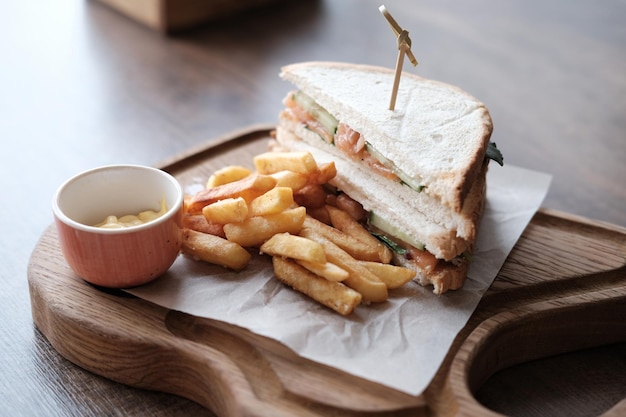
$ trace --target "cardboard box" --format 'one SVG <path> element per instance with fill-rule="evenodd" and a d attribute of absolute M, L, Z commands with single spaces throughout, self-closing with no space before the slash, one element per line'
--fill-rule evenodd
<path fill-rule="evenodd" d="M 260 7 L 283 0 L 98 0 L 132 19 L 160 32 L 168 33 L 191 28 L 215 19 L 235 14 L 242 11 Z"/>

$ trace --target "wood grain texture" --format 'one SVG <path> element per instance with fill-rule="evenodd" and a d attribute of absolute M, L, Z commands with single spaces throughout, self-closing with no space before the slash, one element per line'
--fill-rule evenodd
<path fill-rule="evenodd" d="M 105 291 L 79 280 L 64 262 L 53 226 L 46 230 L 33 254 L 29 269 L 29 283 L 34 321 L 53 346 L 66 358 L 91 372 L 130 386 L 166 392 L 189 398 L 221 416 L 360 415 L 424 415 L 451 416 L 493 414 L 476 400 L 475 394 L 490 376 L 502 369 L 536 359 L 597 346 L 626 342 L 626 286 L 626 229 L 599 223 L 557 212 L 543 210 L 537 213 L 506 262 L 496 280 L 453 345 L 436 377 L 423 395 L 413 397 L 301 358 L 282 344 L 229 324 L 195 317 L 162 308 L 117 291 Z M 271 131 L 254 127 L 214 141 L 162 166 L 185 186 L 201 183 L 216 169 L 233 163 L 244 164 L 267 147 Z"/>

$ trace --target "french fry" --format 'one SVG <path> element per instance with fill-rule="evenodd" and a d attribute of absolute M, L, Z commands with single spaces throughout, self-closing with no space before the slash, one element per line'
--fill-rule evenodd
<path fill-rule="evenodd" d="M 307 216 L 304 222 L 303 228 L 310 228 L 327 239 L 331 241 L 357 259 L 371 261 L 379 261 L 379 246 L 367 244 L 335 228 L 309 216 Z"/>
<path fill-rule="evenodd" d="M 286 170 L 296 172 L 302 174 L 308 174 L 316 172 L 318 168 L 317 164 L 311 153 L 307 152 L 268 152 L 254 156 L 254 165 L 258 173 L 267 175 Z"/>
<path fill-rule="evenodd" d="M 302 293 L 310 297 L 323 305 L 343 315 L 348 315 L 359 305 L 363 296 L 356 291 L 340 283 L 331 281 L 318 276 L 293 261 L 278 257 L 273 257 L 273 266 L 276 277 L 285 284 Z"/>
<path fill-rule="evenodd" d="M 236 198 L 229 198 L 212 203 L 206 206 L 202 209 L 202 213 L 208 222 L 213 223 L 222 224 L 241 222 L 247 218 L 249 210 L 246 202 L 241 196 Z"/>
<path fill-rule="evenodd" d="M 342 282 L 360 293 L 366 302 L 385 302 L 388 298 L 388 293 L 387 286 L 374 274 L 361 264 L 347 252 L 334 243 L 323 234 L 318 232 L 318 229 L 305 227 L 301 230 L 300 235 L 319 242 L 323 244 L 328 261 L 335 264 L 349 273 L 349 277 Z"/>
<path fill-rule="evenodd" d="M 189 229 L 185 229 L 183 233 L 182 251 L 196 258 L 206 262 L 222 266 L 237 271 L 246 267 L 252 255 L 241 246 L 235 243 L 214 235 L 199 232 Z"/>
<path fill-rule="evenodd" d="M 205 217 L 201 214 L 195 215 L 189 215 L 185 214 L 183 217 L 183 228 L 191 229 L 200 232 L 215 235 L 220 237 L 225 238 L 225 235 L 223 229 L 223 224 L 213 223 L 208 222 Z"/>
<path fill-rule="evenodd" d="M 295 259 L 296 263 L 297 263 L 315 274 L 331 281 L 340 282 L 345 280 L 349 277 L 349 273 L 345 270 L 334 264 L 330 262 L 320 263 L 312 262 L 304 260 L 299 260 Z"/>
<path fill-rule="evenodd" d="M 258 197 L 254 199 L 250 202 L 249 216 L 259 216 L 277 213 L 285 210 L 293 206 L 294 202 L 293 191 L 290 187 L 275 187 Z"/>
<path fill-rule="evenodd" d="M 276 185 L 276 180 L 270 176 L 254 173 L 242 179 L 203 190 L 201 190 L 189 199 L 186 207 L 188 214 L 199 214 L 205 206 L 224 199 L 241 197 L 248 202 L 270 190 Z"/>
<path fill-rule="evenodd" d="M 244 222 L 238 223 L 231 223 L 224 225 L 224 232 L 228 240 L 239 244 L 245 247 L 258 247 L 275 234 L 286 232 L 293 234 L 298 234 L 302 227 L 306 214 L 306 208 L 301 206 L 295 208 L 289 209 L 279 213 L 262 216 L 249 217 Z"/>
<path fill-rule="evenodd" d="M 183 212 L 186 213 L 188 212 L 188 207 L 190 203 L 193 196 L 186 194 L 185 193 L 183 200 Z"/>
<path fill-rule="evenodd" d="M 286 257 L 298 260 L 302 260 L 322 264 L 326 263 L 326 257 L 323 246 L 318 242 L 295 235 L 287 233 L 279 233 L 274 235 L 260 246 L 260 252 L 273 256 L 277 256 Z"/>
<path fill-rule="evenodd" d="M 351 215 L 345 211 L 329 205 L 326 207 L 328 211 L 332 226 L 341 231 L 353 237 L 371 247 L 376 247 L 379 257 L 378 261 L 387 264 L 391 262 L 393 255 L 390 249 L 371 234 L 369 232 L 363 225 L 351 217 Z"/>
<path fill-rule="evenodd" d="M 294 192 L 307 185 L 308 179 L 307 175 L 292 171 L 283 170 L 268 175 L 272 177 L 277 181 L 276 187 L 290 187 Z"/>
<path fill-rule="evenodd" d="M 339 193 L 336 197 L 333 205 L 345 211 L 351 215 L 356 221 L 364 220 L 369 213 L 363 208 L 361 204 L 354 200 L 344 193 Z"/>
<path fill-rule="evenodd" d="M 313 179 L 315 183 L 320 184 L 326 184 L 337 175 L 337 170 L 334 161 L 318 165 L 318 170 L 316 171 Z"/>
<path fill-rule="evenodd" d="M 246 267 L 252 256 L 248 248 L 258 248 L 259 252 L 271 256 L 276 277 L 285 284 L 343 315 L 350 314 L 360 303 L 383 302 L 388 299 L 388 290 L 400 287 L 415 277 L 415 272 L 407 268 L 391 265 L 392 251 L 371 235 L 360 222 L 367 213 L 360 204 L 344 195 L 327 192 L 326 184 L 336 176 L 337 170 L 334 162 L 318 164 L 310 152 L 283 151 L 262 153 L 254 158 L 255 171 L 235 165 L 216 170 L 207 181 L 206 188 L 191 196 L 185 196 L 184 206 L 182 251 L 197 259 L 237 271 Z"/>
<path fill-rule="evenodd" d="M 319 207 L 308 207 L 307 210 L 307 215 L 308 215 L 319 221 L 328 225 L 331 225 L 331 222 L 330 217 L 326 208 L 326 206 L 323 206 Z"/>
<path fill-rule="evenodd" d="M 210 188 L 221 185 L 240 180 L 252 174 L 251 170 L 247 168 L 239 166 L 227 166 L 216 171 L 210 176 L 206 184 L 206 188 Z"/>
<path fill-rule="evenodd" d="M 326 202 L 327 194 L 323 187 L 319 184 L 308 184 L 294 192 L 294 199 L 297 204 L 304 206 L 308 208 L 316 208 L 324 206 Z"/>
<path fill-rule="evenodd" d="M 359 261 L 359 263 L 365 267 L 371 272 L 375 274 L 380 280 L 384 282 L 388 289 L 393 289 L 398 288 L 415 278 L 416 272 L 408 268 L 403 267 L 390 264 L 386 264 L 378 262 L 364 261 Z"/>

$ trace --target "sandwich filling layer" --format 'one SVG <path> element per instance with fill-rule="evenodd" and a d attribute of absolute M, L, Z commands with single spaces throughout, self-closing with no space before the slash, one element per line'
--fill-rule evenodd
<path fill-rule="evenodd" d="M 429 193 L 427 188 L 419 183 L 419 179 L 410 179 L 390 162 L 385 160 L 373 150 L 364 136 L 347 124 L 334 118 L 322 107 L 302 92 L 297 91 L 288 93 L 284 100 L 285 107 L 279 116 L 279 122 L 283 128 L 311 146 L 313 153 L 317 149 L 334 156 L 334 160 L 346 160 L 353 163 L 345 163 L 345 175 L 340 174 L 336 182 L 343 183 L 340 188 L 346 191 L 355 186 L 347 179 L 351 176 L 366 179 L 369 190 L 381 190 L 375 196 L 365 194 L 365 201 L 358 196 L 352 196 L 362 203 L 375 199 L 382 200 L 382 193 L 389 193 L 388 201 L 373 202 L 368 210 L 373 211 L 382 204 L 390 206 L 391 211 L 386 208 L 383 212 L 398 212 L 407 215 L 388 220 L 407 232 L 410 243 L 417 247 L 425 245 L 426 241 L 415 235 L 426 235 L 426 233 L 414 233 L 411 226 L 403 227 L 413 218 L 423 218 L 422 224 L 433 223 L 443 229 L 427 238 L 431 241 L 435 240 L 443 242 L 450 240 L 447 248 L 438 249 L 431 243 L 431 250 L 438 258 L 451 259 L 462 253 L 470 242 L 474 240 L 477 231 L 476 210 L 482 196 L 479 192 L 484 181 L 484 172 L 479 177 L 468 194 L 461 210 L 457 211 L 443 204 Z M 354 172 L 357 167 L 360 173 Z"/>
<path fill-rule="evenodd" d="M 443 218 L 449 213 L 440 205 L 432 205 L 433 212 L 426 214 L 418 210 L 416 200 L 428 200 L 428 196 L 423 193 L 418 193 L 399 182 L 390 180 L 381 176 L 372 174 L 368 167 L 363 164 L 356 164 L 346 157 L 332 145 L 327 144 L 320 146 L 319 136 L 308 129 L 301 123 L 282 118 L 276 132 L 278 147 L 287 150 L 309 151 L 319 163 L 335 162 L 337 173 L 331 184 L 361 204 L 366 211 L 382 217 L 386 223 L 391 224 L 398 230 L 402 231 L 402 240 L 417 248 L 424 248 L 437 258 L 448 261 L 454 259 L 468 250 L 474 240 L 475 229 L 468 238 L 460 237 L 457 229 L 448 227 L 432 220 L 433 216 Z M 473 210 L 465 216 L 457 214 L 456 219 L 475 228 L 482 209 L 485 182 L 483 173 L 482 180 L 477 182 L 468 200 Z M 447 220 L 454 222 L 455 219 L 451 218 Z M 315 146 L 310 143 L 318 142 Z"/>
<path fill-rule="evenodd" d="M 329 112 L 300 90 L 288 94 L 282 102 L 285 106 L 284 117 L 303 123 L 312 131 L 318 134 L 322 140 L 329 144 L 334 145 L 350 159 L 364 163 L 376 174 L 397 182 L 402 182 L 417 191 L 422 191 L 425 187 L 417 181 L 406 174 L 398 168 L 389 160 L 385 158 L 358 132 L 345 123 L 337 121 Z"/>

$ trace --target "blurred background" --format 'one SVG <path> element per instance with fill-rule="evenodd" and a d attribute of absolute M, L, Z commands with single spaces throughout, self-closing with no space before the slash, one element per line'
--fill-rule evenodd
<path fill-rule="evenodd" d="M 131 162 L 151 164 L 226 132 L 254 123 L 273 123 L 289 85 L 278 78 L 279 65 L 306 60 L 336 60 L 394 67 L 396 58 L 395 37 L 378 10 L 381 1 L 338 0 L 273 1 L 266 5 L 168 35 L 145 26 L 96 1 L 68 0 L 31 5 L 27 2 L 12 2 L 0 18 L 3 32 L 0 41 L 3 62 L 0 69 L 0 132 L 4 132 L 3 173 L 15 172 L 37 160 L 48 160 L 53 170 L 40 179 L 47 192 L 37 193 L 45 206 L 53 188 L 66 177 L 95 163 Z M 621 144 L 626 138 L 626 84 L 625 29 L 626 5 L 620 1 L 608 1 L 589 6 L 587 1 L 545 2 L 539 0 L 506 2 L 487 0 L 468 2 L 426 0 L 413 2 L 391 0 L 385 4 L 394 15 L 394 3 L 402 12 L 394 17 L 409 30 L 419 67 L 405 66 L 405 70 L 460 86 L 487 104 L 495 125 L 493 139 L 503 151 L 507 163 L 553 173 L 554 181 L 546 206 L 624 225 L 623 207 L 606 207 L 602 200 L 606 191 L 626 197 L 625 187 L 599 182 L 590 187 L 575 178 L 600 176 L 616 167 L 603 164 L 601 144 Z M 75 155 L 85 155 L 85 166 L 62 163 Z M 575 148 L 577 157 L 562 158 L 562 146 Z M 614 146 L 621 160 L 626 160 L 626 146 Z M 19 151 L 25 143 L 37 144 L 24 152 Z M 626 179 L 625 168 L 616 172 Z M 358 22 L 345 17 L 357 14 Z"/>

